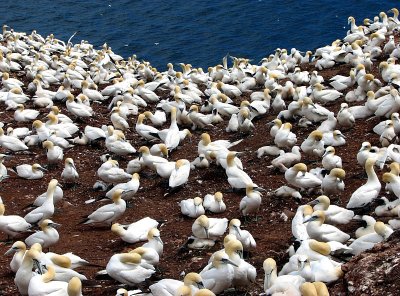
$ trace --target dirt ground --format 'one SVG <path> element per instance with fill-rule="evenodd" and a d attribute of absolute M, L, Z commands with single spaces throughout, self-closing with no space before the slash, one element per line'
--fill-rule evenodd
<path fill-rule="evenodd" d="M 159 177 L 150 179 L 141 173 L 140 186 L 133 204 L 117 222 L 124 223 L 131 223 L 147 216 L 159 220 L 166 220 L 160 229 L 164 247 L 164 253 L 160 260 L 159 271 L 149 282 L 154 282 L 162 278 L 171 278 L 180 279 L 182 272 L 200 271 L 205 265 L 211 253 L 221 248 L 221 241 L 209 250 L 179 252 L 180 248 L 191 233 L 191 225 L 195 220 L 181 215 L 178 202 L 184 199 L 216 192 L 223 191 L 227 210 L 222 215 L 209 214 L 213 217 L 240 218 L 243 222 L 243 227 L 252 233 L 257 243 L 257 249 L 251 253 L 249 260 L 257 269 L 257 283 L 248 291 L 251 296 L 261 294 L 264 276 L 262 264 L 267 257 L 275 258 L 280 268 L 288 259 L 286 250 L 292 242 L 291 219 L 298 206 L 314 199 L 317 195 L 304 195 L 301 201 L 277 198 L 271 194 L 264 193 L 258 221 L 246 221 L 240 216 L 239 203 L 244 194 L 227 192 L 230 188 L 223 169 L 213 164 L 207 169 L 191 171 L 189 181 L 184 188 L 168 197 L 163 197 L 166 190 L 165 182 Z M 59 228 L 60 238 L 58 243 L 50 248 L 55 253 L 73 252 L 91 262 L 105 267 L 109 259 L 113 254 L 133 249 L 141 244 L 130 245 L 124 242 L 110 231 L 110 227 L 106 225 L 78 225 L 82 218 L 107 202 L 97 202 L 85 205 L 85 200 L 104 195 L 104 192 L 96 192 L 91 188 L 97 179 L 96 172 L 101 163 L 99 156 L 107 152 L 103 142 L 98 146 L 77 146 L 65 150 L 65 157 L 73 158 L 81 179 L 76 187 L 64 187 L 64 200 L 56 205 L 57 209 L 52 220 L 63 225 Z M 256 153 L 259 147 L 274 144 L 266 124 L 277 116 L 272 112 L 254 123 L 256 129 L 249 135 L 232 134 L 225 132 L 227 121 L 208 129 L 212 140 L 222 139 L 235 140 L 243 138 L 242 142 L 232 149 L 244 152 L 240 157 L 244 165 L 244 169 L 258 185 L 270 192 L 286 183 L 283 174 L 269 167 L 272 157 L 258 159 Z M 379 138 L 371 129 L 383 119 L 374 118 L 370 120 L 359 120 L 353 129 L 343 132 L 346 137 L 347 144 L 336 149 L 337 154 L 342 157 L 343 167 L 346 171 L 345 190 L 342 195 L 330 197 L 335 204 L 345 206 L 353 191 L 367 180 L 359 175 L 364 169 L 356 163 L 356 155 L 362 141 L 369 141 L 374 145 L 379 145 Z M 6 206 L 6 214 L 25 215 L 28 210 L 24 210 L 38 195 L 46 191 L 49 180 L 53 178 L 59 179 L 63 168 L 63 162 L 56 167 L 50 167 L 44 178 L 39 180 L 24 180 L 10 172 L 10 178 L 0 183 L 0 194 Z M 98 279 L 94 276 L 102 267 L 86 267 L 77 269 L 90 279 L 88 284 L 84 284 L 84 295 L 114 295 L 120 284 L 112 279 Z M 18 295 L 9 266 L 11 257 L 0 256 L 0 295 Z M 24 163 L 39 163 L 46 166 L 45 150 L 40 147 L 33 147 L 29 154 L 18 153 L 4 162 L 8 168 Z M 186 139 L 181 147 L 170 154 L 169 159 L 174 160 L 185 158 L 191 161 L 197 156 L 197 147 L 202 130 L 196 130 L 190 141 Z M 99 127 L 103 124 L 110 124 L 107 100 L 102 104 L 92 104 L 96 115 L 80 124 L 81 131 L 86 124 Z M 355 265 L 346 265 L 350 267 L 344 279 L 330 285 L 331 295 L 348 295 L 347 290 L 349 280 L 355 285 L 361 285 L 360 281 L 354 280 L 358 276 L 350 269 Z M 13 111 L 6 111 L 3 104 L 0 108 L 0 119 L 7 127 L 30 126 L 26 124 L 18 124 L 13 121 Z M 350 67 L 346 65 L 339 65 L 332 69 L 320 71 L 326 82 L 336 74 L 348 75 Z M 135 134 L 134 127 L 137 118 L 131 117 L 130 122 L 132 129 L 125 134 L 136 149 L 146 143 Z M 294 126 L 299 145 L 315 127 L 301 128 Z M 309 168 L 321 166 L 321 160 L 303 155 L 302 161 L 307 163 Z M 340 228 L 354 236 L 354 232 L 359 226 L 355 221 Z M 334 104 L 326 107 L 336 113 L 344 100 L 344 96 Z M 392 280 L 387 287 L 391 291 L 399 291 L 400 283 Z M 371 270 L 379 268 L 381 261 L 372 259 L 369 264 Z M 119 159 L 120 167 L 125 168 L 128 161 L 134 156 Z M 378 295 L 371 292 L 360 292 L 356 289 L 351 295 Z M 0 245 L 0 254 L 4 254 L 11 245 Z M 64 114 L 68 114 L 64 104 L 57 104 Z M 44 117 L 49 110 L 41 109 L 40 119 Z M 236 291 L 229 295 L 244 295 L 244 291 Z M 379 77 L 376 63 L 372 73 Z M 0 233 L 0 240 L 5 240 L 6 236 Z M 236 103 L 248 97 L 244 94 Z M 377 172 L 380 177 L 387 169 Z M 311 65 L 303 69 L 314 70 Z M 148 106 L 146 110 L 152 110 L 155 106 Z M 164 98 L 168 98 L 168 93 L 163 93 Z M 286 221 L 281 213 L 289 217 Z M 7 152 L 1 147 L 0 152 Z M 358 258 L 353 264 L 358 265 Z M 34 107 L 28 103 L 27 108 Z M 354 278 L 348 277 L 349 272 Z M 386 281 L 388 277 L 381 280 Z"/>

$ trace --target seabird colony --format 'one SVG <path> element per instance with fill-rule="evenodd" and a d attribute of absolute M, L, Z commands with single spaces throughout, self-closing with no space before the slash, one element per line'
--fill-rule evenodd
<path fill-rule="evenodd" d="M 5 255 L 10 255 L 10 269 L 15 275 L 14 282 L 21 295 L 81 295 L 88 278 L 73 269 L 91 263 L 71 253 L 57 254 L 48 250 L 59 241 L 66 245 L 75 238 L 59 236 L 57 219 L 56 206 L 73 192 L 69 190 L 80 182 L 80 168 L 69 155 L 69 151 L 80 145 L 93 149 L 105 148 L 108 153 L 101 156 L 102 163 L 92 175 L 93 189 L 104 191 L 106 203 L 76 223 L 84 232 L 97 225 L 105 225 L 109 234 L 135 246 L 132 251 L 113 254 L 98 274 L 110 276 L 125 287 L 115 286 L 116 295 L 215 295 L 230 289 L 253 292 L 259 288 L 256 279 L 264 277 L 263 291 L 268 295 L 329 295 L 326 285 L 344 276 L 341 263 L 385 240 L 400 226 L 400 157 L 398 139 L 400 128 L 400 67 L 395 61 L 400 58 L 398 9 L 392 8 L 390 17 L 382 11 L 374 20 L 365 19 L 363 25 L 357 25 L 353 16 L 348 19 L 350 28 L 346 36 L 314 51 L 303 54 L 298 50 L 279 49 L 256 65 L 246 58 L 224 57 L 222 64 L 204 70 L 181 63 L 178 71 L 170 63 L 163 73 L 133 56 L 126 61 L 105 44 L 98 51 L 86 41 L 67 44 L 51 35 L 44 38 L 35 31 L 30 34 L 15 31 L 4 25 L 0 40 L 1 102 L 11 119 L 1 124 L 0 131 L 0 179 L 4 183 L 20 178 L 40 181 L 47 173 L 52 175 L 47 191 L 37 197 L 24 215 L 22 205 L 20 215 L 8 215 L 5 209 L 10 200 L 0 199 L 0 229 L 13 243 Z M 223 216 L 227 208 L 221 191 L 191 197 L 183 196 L 177 208 L 192 221 L 191 233 L 183 248 L 216 250 L 201 270 L 188 271 L 183 280 L 165 278 L 148 284 L 148 279 L 160 272 L 156 267 L 165 256 L 160 221 L 148 217 L 120 225 L 119 217 L 135 208 L 135 198 L 140 188 L 141 177 L 165 179 L 165 202 L 183 188 L 195 170 L 214 170 L 219 167 L 226 175 L 226 182 L 241 199 L 234 210 L 236 218 L 229 220 Z M 257 270 L 248 260 L 264 246 L 251 235 L 252 224 L 257 223 L 259 207 L 273 195 L 281 199 L 294 199 L 299 205 L 291 220 L 294 242 L 288 249 L 289 258 L 279 271 L 275 258 L 265 258 L 262 268 Z M 240 158 L 242 153 L 234 148 L 257 133 L 264 134 L 268 144 L 253 152 L 261 161 L 277 171 L 285 185 L 270 189 L 267 183 L 253 181 L 254 173 L 247 171 Z M 339 155 L 353 139 L 346 138 L 345 134 L 371 118 L 380 118 L 381 122 L 372 129 L 379 136 L 379 146 L 373 146 L 359 134 L 360 149 L 353 157 L 353 163 L 344 163 Z M 353 192 L 345 191 L 346 170 L 353 170 L 357 163 L 365 169 L 364 182 Z M 198 142 L 196 157 L 192 159 L 173 157 L 180 146 L 189 140 Z M 235 135 L 236 141 L 211 138 L 209 131 L 216 128 Z M 338 228 L 352 221 L 363 221 L 354 237 Z M 108 108 L 107 122 L 102 125 L 96 123 L 96 110 L 101 104 Z M 328 76 L 326 69 L 345 64 L 350 70 L 347 75 Z M 48 161 L 40 164 L 26 157 L 38 148 Z M 344 208 L 334 204 L 341 197 L 349 197 Z M 311 131 L 302 142 L 297 139 L 302 129 Z M 389 198 L 381 196 L 382 181 L 390 193 Z M 266 125 L 255 125 L 272 114 L 274 118 Z M 9 157 L 19 160 L 16 167 L 8 167 Z M 314 160 L 311 170 L 302 159 L 309 157 Z M 58 165 L 64 166 L 61 175 L 52 174 Z M 118 167 L 120 159 L 129 161 L 125 169 Z M 127 141 L 133 133 L 142 141 Z M 380 220 L 382 216 L 391 217 L 387 225 Z M 222 241 L 222 250 L 215 249 L 217 240 Z M 331 108 L 340 103 L 340 109 L 334 113 Z M 99 199 L 90 199 L 85 203 L 97 203 Z M 380 70 L 378 75 L 371 74 L 376 67 Z M 387 164 L 390 169 L 377 174 Z M 143 289 L 128 292 L 130 288 Z"/>

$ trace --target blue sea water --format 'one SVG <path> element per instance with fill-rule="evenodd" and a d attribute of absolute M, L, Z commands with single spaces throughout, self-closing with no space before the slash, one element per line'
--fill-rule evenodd
<path fill-rule="evenodd" d="M 210 1 L 190 0 L 182 1 L 122 0 L 118 1 L 104 0 L 3 0 L 0 4 L 0 23 L 8 25 L 18 31 L 30 32 L 35 29 L 44 36 L 54 32 L 56 37 L 65 41 L 76 31 L 79 31 L 72 41 L 76 43 L 83 39 L 97 46 L 107 42 L 115 52 L 125 57 L 135 54 L 161 70 L 165 69 L 168 62 L 177 63 L 190 63 L 194 66 L 206 68 L 221 63 L 221 58 L 227 54 L 249 58 L 256 62 L 273 52 L 277 48 L 297 48 L 301 50 L 311 50 L 330 43 L 335 39 L 344 37 L 348 28 L 347 21 L 348 16 L 353 15 L 359 25 L 365 17 L 371 19 L 381 11 L 387 11 L 400 3 L 392 0 L 321 0 L 285 1 L 263 0 L 228 0 Z"/>

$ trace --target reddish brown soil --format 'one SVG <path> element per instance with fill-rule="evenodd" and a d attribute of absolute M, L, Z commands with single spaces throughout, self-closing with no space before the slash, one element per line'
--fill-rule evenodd
<path fill-rule="evenodd" d="M 193 251 L 177 253 L 191 233 L 191 226 L 194 220 L 181 215 L 178 202 L 183 199 L 230 189 L 224 170 L 213 164 L 208 169 L 192 171 L 188 182 L 182 190 L 165 198 L 163 196 L 166 191 L 165 182 L 159 178 L 146 178 L 141 174 L 140 187 L 133 204 L 118 221 L 122 223 L 130 223 L 147 216 L 167 222 L 161 227 L 161 236 L 164 242 L 164 254 L 160 260 L 159 271 L 151 282 L 161 278 L 180 278 L 181 272 L 200 271 L 207 261 L 212 252 L 221 248 L 220 241 L 211 250 Z M 64 201 L 57 205 L 58 209 L 52 219 L 63 226 L 59 227 L 60 241 L 50 249 L 56 253 L 72 252 L 93 263 L 105 266 L 113 254 L 135 248 L 139 245 L 129 245 L 111 232 L 109 227 L 104 225 L 92 226 L 77 225 L 81 219 L 105 203 L 84 204 L 85 200 L 99 196 L 105 193 L 92 191 L 92 186 L 97 179 L 96 172 L 101 163 L 99 156 L 107 152 L 103 144 L 99 147 L 78 146 L 65 150 L 65 157 L 73 157 L 80 176 L 79 184 L 74 188 L 64 187 Z M 276 258 L 280 268 L 288 259 L 285 252 L 291 243 L 291 217 L 299 205 L 308 202 L 317 195 L 303 195 L 301 202 L 290 199 L 282 199 L 264 193 L 258 221 L 243 222 L 243 226 L 253 234 L 257 243 L 257 249 L 251 253 L 249 262 L 255 266 L 258 272 L 257 283 L 249 290 L 251 296 L 261 293 L 264 275 L 262 268 L 263 261 L 269 257 Z M 241 158 L 245 170 L 258 185 L 271 191 L 286 183 L 283 174 L 267 167 L 273 158 L 257 159 L 256 150 L 263 145 L 273 145 L 266 123 L 276 117 L 275 112 L 255 122 L 255 131 L 248 136 L 225 133 L 226 121 L 209 130 L 212 140 L 223 139 L 236 140 L 243 137 L 242 142 L 232 149 L 244 152 Z M 349 143 L 336 149 L 338 155 L 342 157 L 346 176 L 345 181 L 346 189 L 340 196 L 332 197 L 333 202 L 342 206 L 346 204 L 352 192 L 366 180 L 358 175 L 364 170 L 356 163 L 356 154 L 363 141 L 369 141 L 374 145 L 379 145 L 378 136 L 372 132 L 372 128 L 379 122 L 379 117 L 366 121 L 358 121 L 354 129 L 343 131 Z M 6 214 L 27 214 L 23 208 L 32 202 L 37 196 L 46 190 L 49 180 L 53 178 L 59 179 L 63 167 L 62 163 L 58 167 L 50 168 L 42 180 L 24 180 L 11 173 L 11 177 L 0 184 L 0 194 L 6 206 Z M 87 267 L 78 269 L 102 288 L 94 288 L 84 284 L 84 295 L 114 295 L 119 283 L 111 279 L 95 279 L 95 273 L 103 268 L 93 267 Z M 17 290 L 13 282 L 13 276 L 8 265 L 11 257 L 0 256 L 0 295 L 18 295 Z M 8 168 L 19 164 L 36 162 L 46 164 L 45 150 L 40 147 L 30 148 L 31 154 L 18 153 L 4 162 Z M 185 158 L 192 160 L 196 157 L 198 144 L 202 131 L 194 131 L 191 141 L 185 140 L 182 146 L 170 155 L 171 160 Z M 244 193 L 224 193 L 224 200 L 227 205 L 227 212 L 212 217 L 240 218 L 239 203 Z M 94 104 L 95 116 L 79 126 L 83 129 L 86 124 L 97 126 L 110 124 L 106 102 L 102 105 Z M 337 74 L 348 75 L 349 65 L 340 65 L 332 69 L 319 72 L 327 80 Z M 346 294 L 348 275 L 345 279 L 331 285 L 332 295 Z M 7 126 L 28 126 L 13 122 L 13 111 L 6 111 L 3 106 L 0 118 Z M 299 145 L 315 127 L 299 128 L 294 125 Z M 127 137 L 137 149 L 146 143 L 136 135 L 134 129 L 126 133 Z M 320 160 L 303 155 L 303 160 L 309 164 L 309 168 L 321 166 Z M 359 225 L 351 223 L 340 228 L 352 234 Z M 327 108 L 337 113 L 343 98 Z M 399 281 L 393 281 L 387 288 L 394 291 L 399 290 Z M 369 268 L 374 269 L 381 265 L 380 260 L 371 260 Z M 119 160 L 120 167 L 124 168 L 131 157 Z M 10 245 L 0 245 L 0 254 L 4 254 Z M 283 211 L 290 217 L 286 222 L 281 216 Z M 68 114 L 64 105 L 59 105 L 63 113 Z M 136 122 L 136 118 L 130 118 L 131 127 Z M 44 116 L 48 110 L 42 109 L 40 118 Z M 238 291 L 230 295 L 245 295 Z M 373 74 L 379 75 L 375 65 Z M 7 238 L 0 233 L 0 241 Z M 379 295 L 365 291 L 366 295 Z M 354 280 L 354 285 L 358 285 L 360 281 Z M 304 68 L 313 70 L 312 65 Z M 239 100 L 248 98 L 247 94 Z"/>

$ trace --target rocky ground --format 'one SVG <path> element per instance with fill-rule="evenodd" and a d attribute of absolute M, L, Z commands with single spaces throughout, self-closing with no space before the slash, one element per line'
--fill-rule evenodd
<path fill-rule="evenodd" d="M 244 228 L 252 233 L 257 243 L 257 249 L 250 254 L 249 262 L 255 266 L 258 272 L 257 283 L 248 291 L 250 295 L 257 295 L 262 292 L 263 277 L 262 263 L 268 257 L 275 257 L 280 268 L 288 259 L 286 249 L 291 245 L 291 219 L 298 206 L 314 199 L 317 195 L 303 194 L 302 201 L 278 198 L 269 193 L 286 183 L 283 174 L 268 167 L 272 158 L 257 158 L 256 152 L 259 147 L 274 144 L 266 124 L 277 116 L 275 112 L 254 122 L 255 130 L 250 135 L 232 134 L 225 132 L 227 121 L 208 129 L 212 140 L 221 139 L 235 140 L 243 138 L 242 142 L 232 149 L 245 152 L 240 156 L 245 170 L 258 185 L 266 189 L 268 193 L 264 193 L 258 220 L 244 221 L 239 212 L 239 203 L 244 194 L 227 192 L 230 188 L 224 170 L 212 164 L 208 169 L 192 171 L 188 182 L 183 189 L 165 198 L 166 183 L 159 178 L 149 178 L 141 173 L 140 188 L 132 205 L 117 222 L 130 223 L 147 216 L 166 222 L 160 228 L 165 252 L 160 261 L 159 270 L 150 282 L 163 278 L 181 278 L 181 272 L 200 271 L 205 265 L 211 253 L 221 248 L 220 241 L 211 250 L 186 251 L 181 249 L 190 233 L 194 219 L 181 216 L 178 201 L 223 190 L 227 212 L 211 217 L 241 218 Z M 79 183 L 74 187 L 64 187 L 64 200 L 59 204 L 52 220 L 63 225 L 59 228 L 60 240 L 50 250 L 59 253 L 72 252 L 98 265 L 105 266 L 113 254 L 135 248 L 140 244 L 132 245 L 125 243 L 110 231 L 110 227 L 106 225 L 77 225 L 81 220 L 105 202 L 85 204 L 85 200 L 103 195 L 105 193 L 92 191 L 92 186 L 97 179 L 96 172 L 101 163 L 99 156 L 107 152 L 103 143 L 98 146 L 76 146 L 65 151 L 65 157 L 73 158 L 80 176 Z M 343 266 L 345 277 L 329 286 L 332 295 L 399 295 L 399 233 L 394 233 L 392 239 L 358 256 Z M 336 149 L 337 154 L 343 158 L 343 167 L 346 171 L 345 190 L 340 196 L 331 196 L 332 203 L 345 206 L 350 196 L 366 179 L 361 175 L 363 168 L 357 164 L 356 155 L 363 140 L 379 146 L 379 137 L 371 130 L 381 119 L 359 120 L 354 128 L 343 132 L 347 140 L 347 144 Z M 0 194 L 6 206 L 6 214 L 27 214 L 25 208 L 40 194 L 46 191 L 49 180 L 53 178 L 59 179 L 63 168 L 62 164 L 50 168 L 42 180 L 23 180 L 10 171 L 10 178 L 0 183 Z M 88 284 L 84 284 L 84 295 L 114 295 L 119 283 L 111 279 L 96 279 L 96 273 L 102 267 L 86 267 L 78 269 L 91 280 Z M 9 266 L 10 257 L 0 256 L 0 295 L 18 295 Z M 46 166 L 45 149 L 36 146 L 28 153 L 18 153 L 4 163 L 9 168 L 19 164 L 36 162 Z M 182 146 L 168 157 L 172 160 L 183 158 L 193 160 L 197 155 L 197 147 L 202 131 L 194 131 L 192 140 L 185 140 Z M 83 129 L 86 124 L 99 127 L 103 124 L 110 124 L 107 100 L 104 104 L 93 104 L 95 116 L 78 125 Z M 350 69 L 349 65 L 340 65 L 328 70 L 320 71 L 326 81 L 336 74 L 348 75 Z M 0 109 L 0 120 L 8 127 L 28 126 L 13 122 L 13 111 L 5 111 L 4 104 Z M 293 125 L 299 144 L 317 127 L 300 128 Z M 145 144 L 132 129 L 125 134 L 136 149 Z M 321 166 L 320 159 L 304 156 L 303 160 L 310 168 Z M 355 221 L 340 228 L 354 237 L 354 231 L 360 226 Z M 344 100 L 344 96 L 328 108 L 336 113 Z M 127 163 L 133 156 L 119 159 L 120 167 L 125 168 Z M 10 245 L 2 244 L 0 248 L 0 254 L 4 254 Z M 372 73 L 380 79 L 376 63 Z M 68 114 L 64 104 L 58 104 L 63 113 Z M 244 291 L 236 291 L 228 295 L 245 295 Z M 44 117 L 49 110 L 41 109 L 40 119 Z M 16 73 L 18 77 L 28 83 L 22 73 Z M 131 117 L 130 123 L 133 128 L 137 118 Z M 249 97 L 244 94 L 236 103 Z M 302 69 L 313 70 L 313 64 Z M 6 236 L 0 233 L 0 240 L 5 240 Z M 164 91 L 163 99 L 170 96 Z M 28 103 L 26 108 L 34 108 Z M 383 175 L 385 169 L 377 174 Z M 151 110 L 154 106 L 145 108 Z M 6 151 L 1 147 L 0 152 Z"/>

